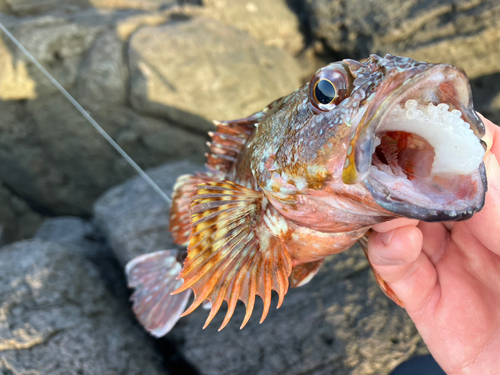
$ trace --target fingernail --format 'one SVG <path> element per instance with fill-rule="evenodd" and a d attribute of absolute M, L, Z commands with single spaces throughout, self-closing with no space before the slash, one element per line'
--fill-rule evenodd
<path fill-rule="evenodd" d="M 500 180 L 500 167 L 498 161 L 493 153 L 489 152 L 485 157 L 484 161 L 487 174 L 488 180 L 492 182 L 495 181 Z"/>
<path fill-rule="evenodd" d="M 395 232 L 395 230 L 391 230 L 391 231 L 383 233 L 382 234 L 380 238 L 382 242 L 385 246 L 388 246 Z"/>

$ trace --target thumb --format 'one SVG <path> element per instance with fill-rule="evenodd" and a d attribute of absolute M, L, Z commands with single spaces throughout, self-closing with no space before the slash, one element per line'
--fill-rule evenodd
<path fill-rule="evenodd" d="M 436 285 L 437 275 L 434 266 L 422 249 L 423 236 L 421 230 L 414 226 L 405 226 L 382 233 L 374 232 L 370 235 L 368 242 L 368 257 L 371 265 L 404 305 L 408 312 L 417 312 L 425 305 Z"/>

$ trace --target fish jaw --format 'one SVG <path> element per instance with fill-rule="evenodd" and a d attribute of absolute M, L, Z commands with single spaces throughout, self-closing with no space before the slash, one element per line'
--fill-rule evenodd
<path fill-rule="evenodd" d="M 377 91 L 357 129 L 352 141 L 353 153 L 349 162 L 349 154 L 344 170 L 344 183 L 362 183 L 381 207 L 396 214 L 427 221 L 438 221 L 467 219 L 483 207 L 487 184 L 483 161 L 484 149 L 479 140 L 485 134 L 485 127 L 473 108 L 471 90 L 466 75 L 462 70 L 446 64 L 425 66 L 411 77 L 398 71 L 388 75 Z"/>

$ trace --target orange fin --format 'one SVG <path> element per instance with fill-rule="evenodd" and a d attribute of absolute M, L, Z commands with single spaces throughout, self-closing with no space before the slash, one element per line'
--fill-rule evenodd
<path fill-rule="evenodd" d="M 290 276 L 290 286 L 293 288 L 302 286 L 306 284 L 316 275 L 324 261 L 324 259 L 319 260 L 307 263 L 303 263 L 298 265 L 294 267 Z"/>
<path fill-rule="evenodd" d="M 135 258 L 126 265 L 126 274 L 128 282 L 128 286 L 136 289 L 131 297 L 133 304 L 133 310 L 138 320 L 153 336 L 160 337 L 169 332 L 181 316 L 182 312 L 186 306 L 191 293 L 187 291 L 176 295 L 170 294 L 182 284 L 182 280 L 177 280 L 182 267 L 177 258 L 178 250 L 169 250 L 167 251 L 159 251 L 143 255 Z"/>
<path fill-rule="evenodd" d="M 195 186 L 203 182 L 213 181 L 217 176 L 213 173 L 207 172 L 209 173 L 198 173 L 194 175 L 183 175 L 179 176 L 174 187 L 174 191 L 172 197 L 172 203 L 170 213 L 170 220 L 169 227 L 174 243 L 185 246 L 188 246 L 189 236 L 191 232 L 190 212 L 189 210 L 190 198 L 194 190 Z"/>
<path fill-rule="evenodd" d="M 228 181 L 203 183 L 197 186 L 192 198 L 191 209 L 192 232 L 188 249 L 188 254 L 180 277 L 184 279 L 184 283 L 175 293 L 192 288 L 195 294 L 195 300 L 182 316 L 192 313 L 204 300 L 211 300 L 212 307 L 204 327 L 208 325 L 220 308 L 224 300 L 228 303 L 228 311 L 219 330 L 226 326 L 233 314 L 238 300 L 244 301 L 246 307 L 246 314 L 241 328 L 246 325 L 252 313 L 256 294 L 263 298 L 264 306 L 261 322 L 266 318 L 271 302 L 271 291 L 275 290 L 279 296 L 279 308 L 288 289 L 288 278 L 291 272 L 291 259 L 281 239 L 286 230 L 286 221 L 270 206 L 265 210 L 265 199 L 262 193 Z"/>
<path fill-rule="evenodd" d="M 358 241 L 364 252 L 370 264 L 371 269 L 377 282 L 379 286 L 387 297 L 388 297 L 401 307 L 404 307 L 404 305 L 397 296 L 387 283 L 383 280 L 379 273 L 375 270 L 370 261 L 368 255 L 368 246 L 367 244 L 369 235 L 372 230 L 370 230 L 362 236 Z"/>
<path fill-rule="evenodd" d="M 280 98 L 270 104 L 261 111 L 245 118 L 229 121 L 214 121 L 216 128 L 216 132 L 208 132 L 213 140 L 207 144 L 210 148 L 210 152 L 207 156 L 207 169 L 227 173 L 236 160 L 241 148 L 252 134 L 258 122 L 265 116 L 267 112 L 277 104 L 283 98 Z"/>

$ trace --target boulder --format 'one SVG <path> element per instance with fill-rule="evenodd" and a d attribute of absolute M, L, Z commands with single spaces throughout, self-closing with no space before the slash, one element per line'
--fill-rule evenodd
<path fill-rule="evenodd" d="M 132 323 L 124 307 L 110 295 L 93 266 L 61 245 L 38 240 L 14 243 L 0 250 L 0 294 L 3 298 L 0 302 L 0 373 L 5 374 L 37 373 L 44 374 L 163 374 L 168 373 L 161 365 L 161 360 L 153 349 L 144 333 Z"/>
<path fill-rule="evenodd" d="M 246 32 L 270 46 L 274 46 L 288 51 L 295 55 L 299 53 L 304 47 L 304 38 L 302 34 L 299 30 L 300 26 L 298 17 L 290 8 L 285 0 L 276 0 L 272 1 L 260 0 L 246 1 L 248 0 L 203 0 L 204 11 L 203 15 L 212 17 L 220 21 Z"/>
<path fill-rule="evenodd" d="M 168 22 L 160 26 L 143 27 L 133 34 L 130 41 L 129 54 L 131 81 L 131 103 L 136 110 L 153 115 L 167 117 L 192 128 L 204 131 L 212 129 L 210 121 L 214 119 L 221 120 L 242 118 L 262 109 L 273 100 L 293 91 L 300 86 L 301 70 L 295 59 L 284 51 L 266 45 L 242 31 L 212 19 L 195 17 Z"/>
<path fill-rule="evenodd" d="M 406 312 L 391 301 L 381 292 L 372 275 L 370 268 L 362 250 L 356 246 L 346 252 L 328 258 L 317 276 L 308 285 L 289 291 L 281 308 L 277 311 L 272 309 L 263 325 L 258 324 L 262 307 L 261 300 L 257 298 L 255 312 L 249 323 L 243 330 L 238 330 L 245 311 L 243 304 L 238 305 L 233 319 L 223 331 L 216 332 L 224 317 L 224 307 L 207 329 L 201 330 L 208 312 L 200 308 L 180 321 L 166 337 L 198 370 L 200 374 L 305 374 L 387 374 L 400 363 L 415 355 L 427 353 L 427 349 Z M 167 231 L 168 221 L 168 207 L 141 179 L 136 178 L 109 191 L 99 199 L 94 207 L 96 222 L 105 235 L 114 252 L 123 265 L 133 257 L 145 253 L 173 247 Z M 186 163 L 173 163 L 151 170 L 150 175 L 169 193 L 177 175 L 194 171 L 198 166 Z"/>
<path fill-rule="evenodd" d="M 0 247 L 4 244 L 23 239 L 30 238 L 33 236 L 38 227 L 42 222 L 44 216 L 33 210 L 21 197 L 15 195 L 0 182 L 0 225 L 2 229 L 0 237 Z"/>

